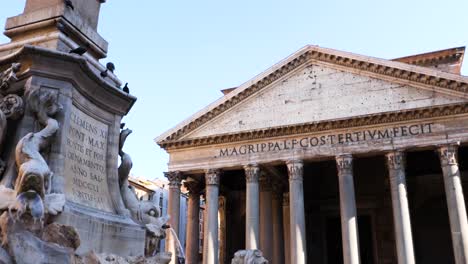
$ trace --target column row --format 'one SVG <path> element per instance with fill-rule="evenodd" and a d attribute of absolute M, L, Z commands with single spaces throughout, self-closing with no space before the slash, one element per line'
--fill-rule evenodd
<path fill-rule="evenodd" d="M 246 178 L 246 210 L 245 249 L 261 249 L 266 257 L 274 264 L 290 263 L 307 264 L 307 255 L 303 176 L 303 162 L 299 160 L 286 161 L 288 172 L 289 192 L 281 196 L 279 190 L 272 191 L 265 182 L 269 179 L 261 178 L 261 170 L 256 163 L 244 167 Z M 457 264 L 468 263 L 468 224 L 464 199 L 457 160 L 457 145 L 448 145 L 437 148 L 442 168 L 450 221 L 454 254 Z M 395 151 L 385 155 L 389 174 L 398 264 L 408 264 L 415 263 L 414 251 L 405 177 L 405 154 L 401 151 Z M 357 214 L 353 175 L 353 157 L 349 154 L 336 156 L 336 162 L 338 175 L 343 252 L 344 264 L 360 264 Z M 220 170 L 207 170 L 205 177 L 206 208 L 204 222 L 203 264 L 218 264 L 218 205 Z M 198 255 L 198 220 L 200 185 L 195 187 L 185 184 L 190 189 L 187 230 L 189 235 L 187 241 L 187 263 L 197 263 Z M 168 173 L 166 176 L 171 180 L 168 212 L 171 216 L 171 226 L 178 232 L 178 204 L 180 192 L 180 173 Z M 167 246 L 171 252 L 175 252 L 173 239 L 169 235 Z M 281 212 L 281 200 L 284 204 Z"/>

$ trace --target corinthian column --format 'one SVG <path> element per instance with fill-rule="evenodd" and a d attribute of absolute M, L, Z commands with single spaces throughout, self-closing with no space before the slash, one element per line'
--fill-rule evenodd
<path fill-rule="evenodd" d="M 262 252 L 264 257 L 271 262 L 273 253 L 273 238 L 272 234 L 273 230 L 272 215 L 272 191 L 271 180 L 264 173 L 260 178 L 260 241 L 260 249 Z"/>
<path fill-rule="evenodd" d="M 356 264 L 360 263 L 358 239 L 358 234 L 357 219 L 353 175 L 353 168 L 352 163 L 353 159 L 351 155 L 341 155 L 336 157 L 337 168 L 338 172 L 339 184 L 340 209 L 342 232 L 343 256 L 344 264 Z"/>
<path fill-rule="evenodd" d="M 189 191 L 188 199 L 187 220 L 187 229 L 186 251 L 186 264 L 198 264 L 199 252 L 199 229 L 200 197 L 200 193 L 202 189 L 201 185 L 199 182 L 192 180 L 188 180 L 183 184 Z"/>
<path fill-rule="evenodd" d="M 468 224 L 466 210 L 459 169 L 457 161 L 457 145 L 447 145 L 439 148 L 438 151 L 442 168 L 449 215 L 452 238 L 452 242 L 456 264 L 464 264 L 468 263 Z"/>
<path fill-rule="evenodd" d="M 260 170 L 257 165 L 248 165 L 244 167 L 246 179 L 246 238 L 245 245 L 246 249 L 259 249 L 259 189 L 259 178 Z"/>
<path fill-rule="evenodd" d="M 218 209 L 219 187 L 219 183 L 221 171 L 219 170 L 210 169 L 206 171 L 205 177 L 206 191 L 206 211 L 205 215 L 206 217 L 205 221 L 203 255 L 203 264 L 218 264 L 218 250 L 219 252 L 218 243 Z"/>
<path fill-rule="evenodd" d="M 306 255 L 307 255 L 306 242 L 305 215 L 304 206 L 303 183 L 303 162 L 298 160 L 291 160 L 286 163 L 288 169 L 289 181 L 290 215 L 290 259 L 289 263 L 302 264 L 307 264 Z"/>
<path fill-rule="evenodd" d="M 180 233 L 179 232 L 180 196 L 180 191 L 182 176 L 181 172 L 175 171 L 173 172 L 169 172 L 165 173 L 165 177 L 167 177 L 169 181 L 168 211 L 167 211 L 170 217 L 169 224 L 176 234 Z M 166 250 L 172 253 L 172 257 L 171 264 L 175 264 L 177 259 L 177 249 L 176 240 L 173 236 L 171 232 L 167 237 Z"/>
<path fill-rule="evenodd" d="M 395 234 L 397 246 L 398 264 L 415 264 L 410 217 L 407 195 L 407 191 L 405 175 L 405 157 L 403 152 L 396 151 L 391 153 L 386 154 L 387 164 L 389 175 L 391 191 Z"/>

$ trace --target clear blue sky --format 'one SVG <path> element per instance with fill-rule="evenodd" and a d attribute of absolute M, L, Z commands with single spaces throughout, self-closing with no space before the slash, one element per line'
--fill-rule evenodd
<path fill-rule="evenodd" d="M 148 178 L 162 177 L 162 172 L 167 170 L 168 155 L 153 142 L 154 138 L 221 96 L 220 89 L 238 86 L 275 63 L 307 44 L 312 44 L 382 58 L 391 58 L 459 46 L 468 45 L 468 0 L 452 1 L 415 1 L 403 0 L 381 1 L 335 1 L 331 0 L 299 1 L 248 1 L 244 0 L 230 1 L 158 1 L 152 0 L 126 1 L 108 0 L 102 9 L 99 30 L 101 35 L 110 42 L 108 57 L 102 62 L 113 61 L 116 65 L 116 74 L 125 82 L 129 82 L 131 93 L 138 97 L 137 103 L 124 121 L 135 132 L 127 139 L 126 152 L 131 154 L 134 162 L 133 173 L 137 176 Z M 0 7 L 0 21 L 21 13 L 25 0 L 11 0 Z M 468 75 L 468 66 L 464 66 L 463 74 Z M 0 42 L 6 42 L 8 38 L 0 37 Z"/>

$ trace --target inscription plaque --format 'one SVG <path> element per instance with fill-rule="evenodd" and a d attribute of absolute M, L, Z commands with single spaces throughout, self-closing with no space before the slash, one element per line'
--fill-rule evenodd
<path fill-rule="evenodd" d="M 66 136 L 65 167 L 66 184 L 65 185 L 65 193 L 68 200 L 86 206 L 109 212 L 114 212 L 109 197 L 109 192 L 107 180 L 107 153 L 108 131 L 108 125 L 88 115 L 73 105 L 71 108 L 70 125 Z"/>

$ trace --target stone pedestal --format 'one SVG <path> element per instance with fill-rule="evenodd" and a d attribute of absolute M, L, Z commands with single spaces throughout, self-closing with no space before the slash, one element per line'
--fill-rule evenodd
<path fill-rule="evenodd" d="M 66 199 L 64 212 L 55 219 L 60 224 L 75 226 L 83 242 L 77 252 L 82 253 L 91 250 L 127 255 L 143 255 L 145 246 L 145 229 L 130 219 L 130 215 L 123 202 L 118 177 L 118 164 L 120 125 L 122 117 L 126 115 L 136 100 L 136 98 L 119 90 L 116 86 L 102 80 L 85 59 L 76 56 L 65 54 L 39 47 L 25 46 L 17 57 L 27 74 L 21 83 L 15 84 L 11 89 L 27 93 L 38 91 L 57 96 L 57 101 L 63 108 L 55 117 L 60 126 L 51 139 L 51 146 L 45 155 L 47 164 L 52 172 L 51 192 L 64 194 Z M 27 111 L 22 119 L 18 120 L 16 133 L 10 139 L 3 153 L 8 163 L 7 168 L 2 177 L 2 183 L 9 187 L 16 181 L 17 172 L 14 149 L 20 139 L 30 132 L 37 131 L 36 117 Z"/>
<path fill-rule="evenodd" d="M 336 157 L 336 160 L 338 172 L 339 185 L 340 207 L 340 211 L 342 232 L 343 256 L 344 264 L 359 264 L 360 262 L 358 238 L 358 233 L 357 218 L 355 197 L 353 175 L 353 168 L 352 163 L 353 159 L 351 155 L 342 155 Z"/>
<path fill-rule="evenodd" d="M 452 238 L 452 242 L 456 264 L 468 263 L 468 225 L 467 216 L 459 169 L 457 159 L 457 151 L 458 145 L 453 144 L 440 147 L 438 151 L 442 168 L 449 215 Z"/>
<path fill-rule="evenodd" d="M 305 221 L 303 179 L 303 162 L 297 160 L 287 161 L 287 165 L 289 177 L 290 221 L 290 250 L 291 258 L 289 263 L 306 264 L 307 262 L 307 254 Z"/>

